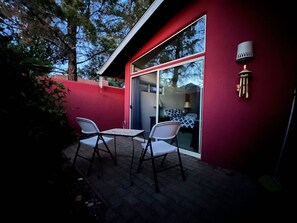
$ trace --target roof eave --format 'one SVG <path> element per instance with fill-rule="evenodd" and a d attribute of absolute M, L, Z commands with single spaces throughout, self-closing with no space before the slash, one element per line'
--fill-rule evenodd
<path fill-rule="evenodd" d="M 189 3 L 195 0 L 186 0 L 178 1 L 174 2 L 169 0 L 155 0 L 149 8 L 131 30 L 112 54 L 106 62 L 100 69 L 97 73 L 101 76 L 125 79 L 125 65 L 132 56 L 139 51 L 139 49 L 157 33 L 174 15 Z"/>
<path fill-rule="evenodd" d="M 108 76 L 106 73 L 107 70 L 115 60 L 117 57 L 123 50 L 133 38 L 141 28 L 162 3 L 165 0 L 155 0 L 149 8 L 143 15 L 120 44 L 108 59 L 103 66 L 99 69 L 98 74 L 101 76 Z M 110 74 L 111 76 L 113 75 L 111 74 Z"/>

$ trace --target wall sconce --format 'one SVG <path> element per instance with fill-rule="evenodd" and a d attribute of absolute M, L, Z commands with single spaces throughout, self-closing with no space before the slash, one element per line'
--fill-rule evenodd
<path fill-rule="evenodd" d="M 246 69 L 246 65 L 244 65 L 243 70 L 238 74 L 240 78 L 240 82 L 241 83 L 237 84 L 237 91 L 239 91 L 239 97 L 245 96 L 245 98 L 248 98 L 249 96 L 248 87 L 248 83 L 249 77 L 251 77 L 252 72 Z"/>
<path fill-rule="evenodd" d="M 240 43 L 237 48 L 237 52 L 236 61 L 239 62 L 249 60 L 253 58 L 253 42 L 251 41 L 247 41 Z"/>
<path fill-rule="evenodd" d="M 239 44 L 238 43 L 236 61 L 238 62 L 247 61 L 253 59 L 253 42 L 251 41 L 246 41 Z M 237 90 L 239 93 L 238 97 L 243 97 L 248 98 L 249 96 L 248 86 L 249 82 L 249 77 L 251 77 L 252 72 L 248 70 L 247 69 L 245 64 L 243 67 L 243 70 L 238 74 L 240 78 L 240 82 L 241 83 L 237 84 Z"/>

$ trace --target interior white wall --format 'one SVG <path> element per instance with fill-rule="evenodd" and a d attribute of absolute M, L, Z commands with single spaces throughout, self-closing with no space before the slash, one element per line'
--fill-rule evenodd
<path fill-rule="evenodd" d="M 150 130 L 150 116 L 155 116 L 156 109 L 154 107 L 156 103 L 156 93 L 142 92 L 140 94 L 140 103 L 142 114 L 141 120 L 142 124 L 142 128 L 146 131 L 144 132 L 149 132 Z"/>
<path fill-rule="evenodd" d="M 184 104 L 185 100 L 185 98 L 184 94 L 175 94 L 174 96 L 170 95 L 162 95 L 160 96 L 163 106 L 163 108 L 176 108 L 183 109 Z"/>

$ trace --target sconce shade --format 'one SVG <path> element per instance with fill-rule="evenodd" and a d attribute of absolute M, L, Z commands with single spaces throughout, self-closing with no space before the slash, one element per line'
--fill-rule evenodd
<path fill-rule="evenodd" d="M 247 41 L 243 42 L 238 45 L 237 52 L 236 61 L 238 62 L 247 60 L 253 58 L 253 42 L 251 41 Z"/>
<path fill-rule="evenodd" d="M 190 108 L 191 106 L 190 107 L 190 102 L 186 101 L 184 105 L 184 108 Z"/>

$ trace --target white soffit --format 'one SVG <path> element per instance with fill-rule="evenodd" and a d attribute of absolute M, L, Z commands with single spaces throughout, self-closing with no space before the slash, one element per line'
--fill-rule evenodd
<path fill-rule="evenodd" d="M 98 73 L 100 75 L 104 73 L 104 72 L 110 65 L 113 61 L 118 55 L 125 47 L 127 44 L 143 25 L 150 17 L 161 4 L 164 0 L 155 0 L 148 9 L 142 16 L 139 20 L 124 39 L 104 64 L 99 70 Z"/>

